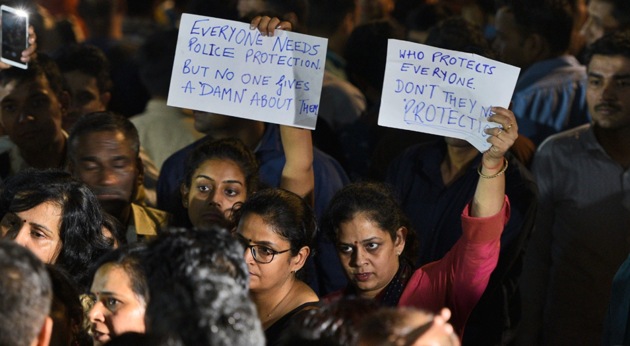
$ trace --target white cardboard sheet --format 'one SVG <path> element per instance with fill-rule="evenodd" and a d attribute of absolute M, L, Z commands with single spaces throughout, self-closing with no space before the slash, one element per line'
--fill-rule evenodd
<path fill-rule="evenodd" d="M 496 106 L 508 108 L 519 73 L 519 68 L 473 54 L 453 51 L 405 41 L 390 39 L 388 43 L 388 55 L 378 125 L 385 126 L 457 138 L 466 140 L 482 152 L 490 148 L 484 129 L 490 127 L 498 127 L 497 123 L 488 122 L 486 118 L 492 114 L 491 107 Z"/>
<path fill-rule="evenodd" d="M 310 129 L 315 128 L 319 106 L 325 63 L 327 39 L 279 30 L 271 37 L 262 36 L 257 29 L 250 29 L 249 24 L 215 18 L 184 14 L 181 19 L 176 53 L 167 105 Z"/>

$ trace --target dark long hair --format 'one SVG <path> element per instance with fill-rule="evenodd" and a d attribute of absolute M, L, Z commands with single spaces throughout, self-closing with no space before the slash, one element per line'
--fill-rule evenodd
<path fill-rule="evenodd" d="M 62 213 L 59 236 L 62 243 L 62 247 L 55 264 L 66 271 L 82 290 L 88 287 L 89 283 L 88 267 L 97 259 L 112 248 L 112 242 L 103 235 L 102 230 L 103 219 L 99 203 L 95 196 L 87 186 L 71 177 L 69 173 L 59 170 L 38 170 L 30 169 L 18 173 L 6 181 L 4 189 L 0 195 L 0 218 L 8 212 L 15 213 L 25 211 L 47 202 L 55 204 L 61 209 Z"/>

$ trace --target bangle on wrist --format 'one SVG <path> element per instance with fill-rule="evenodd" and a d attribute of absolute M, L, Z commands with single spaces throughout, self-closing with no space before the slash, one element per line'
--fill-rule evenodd
<path fill-rule="evenodd" d="M 504 174 L 508 167 L 508 161 L 504 156 L 503 161 L 503 166 L 500 171 L 492 175 L 486 175 L 482 173 L 482 170 L 483 164 L 479 165 L 478 168 L 478 173 L 480 177 L 486 179 L 490 179 L 495 178 Z M 496 169 L 496 168 L 497 167 L 493 168 Z"/>

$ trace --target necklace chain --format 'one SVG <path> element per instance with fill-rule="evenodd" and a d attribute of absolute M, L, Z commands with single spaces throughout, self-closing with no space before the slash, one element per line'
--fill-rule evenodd
<path fill-rule="evenodd" d="M 273 308 L 267 315 L 266 317 L 269 318 L 276 310 L 285 300 L 290 294 L 293 288 L 293 284 L 292 286 L 289 290 L 284 296 Z"/>

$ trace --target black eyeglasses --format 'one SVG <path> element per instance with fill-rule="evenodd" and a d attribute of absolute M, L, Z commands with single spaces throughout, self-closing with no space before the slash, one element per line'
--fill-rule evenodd
<path fill-rule="evenodd" d="M 251 239 L 247 239 L 239 233 L 237 233 L 238 240 L 239 240 L 245 249 L 249 248 L 251 252 L 253 259 L 257 262 L 263 264 L 271 263 L 276 255 L 281 254 L 287 252 L 291 250 L 290 248 L 286 250 L 280 251 L 276 251 L 272 249 L 267 246 L 261 245 L 250 245 Z"/>

